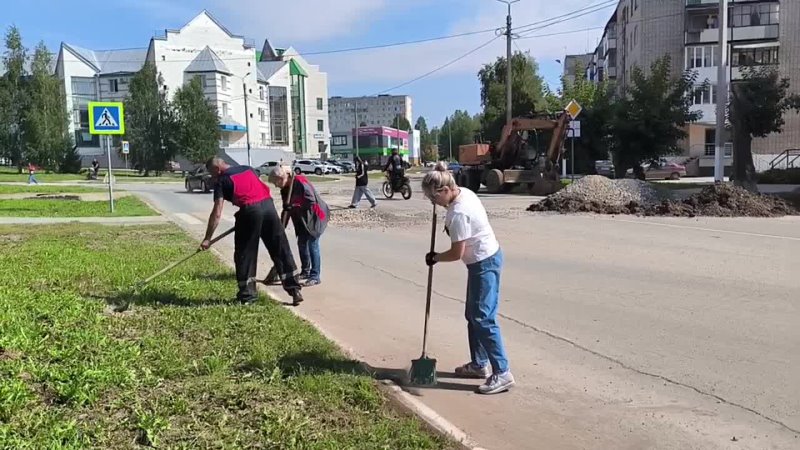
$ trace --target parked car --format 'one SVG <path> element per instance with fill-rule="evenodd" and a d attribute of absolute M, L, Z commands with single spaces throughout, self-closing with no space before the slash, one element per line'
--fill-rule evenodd
<path fill-rule="evenodd" d="M 642 165 L 646 179 L 662 180 L 665 179 L 677 180 L 686 175 L 686 167 L 680 164 L 669 162 L 663 159 L 649 163 L 647 163 Z M 625 175 L 628 177 L 633 177 L 633 170 L 629 168 Z"/>
<path fill-rule="evenodd" d="M 342 173 L 342 169 L 338 166 L 334 164 L 329 161 L 321 161 L 317 160 L 316 162 L 322 165 L 325 169 L 325 174 L 338 174 Z"/>
<path fill-rule="evenodd" d="M 611 178 L 615 178 L 615 170 L 613 162 L 610 160 L 596 160 L 595 163 L 595 168 L 597 175 L 605 176 Z"/>
<path fill-rule="evenodd" d="M 295 173 L 299 174 L 303 173 L 307 174 L 311 174 L 322 175 L 326 173 L 327 167 L 323 165 L 319 162 L 312 160 L 298 160 L 293 163 L 293 169 Z"/>
<path fill-rule="evenodd" d="M 199 165 L 187 174 L 185 178 L 185 187 L 186 191 L 191 193 L 195 190 L 199 190 L 205 193 L 210 192 L 213 188 L 213 182 L 211 178 L 211 174 L 209 173 L 204 165 Z"/>
<path fill-rule="evenodd" d="M 271 170 L 279 164 L 278 162 L 274 161 L 268 161 L 263 164 L 255 169 L 255 170 L 259 175 L 264 176 L 268 175 Z"/>
<path fill-rule="evenodd" d="M 448 165 L 448 171 L 450 171 L 456 178 L 459 175 L 462 167 L 461 166 L 458 162 L 450 162 Z"/>
<path fill-rule="evenodd" d="M 346 174 L 354 171 L 355 168 L 353 164 L 347 161 L 336 161 L 332 160 L 327 162 L 338 167 L 342 173 Z"/>
<path fill-rule="evenodd" d="M 171 172 L 173 173 L 181 170 L 181 167 L 179 163 L 175 161 L 168 161 L 165 165 L 165 171 Z"/>

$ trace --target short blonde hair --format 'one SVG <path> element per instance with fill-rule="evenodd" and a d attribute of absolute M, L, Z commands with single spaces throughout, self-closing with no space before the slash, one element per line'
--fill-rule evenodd
<path fill-rule="evenodd" d="M 273 168 L 268 176 L 268 182 L 274 184 L 278 181 L 289 177 L 290 173 L 289 169 L 284 166 L 279 164 Z"/>
<path fill-rule="evenodd" d="M 426 196 L 431 197 L 438 191 L 445 187 L 452 189 L 456 188 L 457 184 L 453 175 L 448 169 L 447 164 L 443 161 L 439 161 L 430 172 L 427 173 L 423 179 L 422 184 L 423 191 Z"/>

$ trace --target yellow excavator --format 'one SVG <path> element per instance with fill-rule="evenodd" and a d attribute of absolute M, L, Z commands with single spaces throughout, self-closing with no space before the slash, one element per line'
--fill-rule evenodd
<path fill-rule="evenodd" d="M 515 118 L 503 128 L 500 140 L 494 147 L 487 144 L 471 144 L 459 146 L 459 163 L 462 167 L 458 179 L 459 184 L 476 192 L 483 183 L 489 193 L 501 193 L 510 191 L 515 184 L 526 184 L 531 195 L 549 195 L 561 189 L 559 170 L 559 163 L 563 149 L 563 144 L 568 125 L 569 115 L 563 112 L 553 118 L 533 118 L 521 117 Z M 552 131 L 546 150 L 543 154 L 528 144 L 530 133 L 538 133 L 544 131 Z"/>

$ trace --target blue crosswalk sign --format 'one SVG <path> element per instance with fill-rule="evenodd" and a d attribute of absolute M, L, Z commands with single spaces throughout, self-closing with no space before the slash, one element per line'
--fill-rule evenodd
<path fill-rule="evenodd" d="M 123 103 L 119 102 L 89 102 L 88 106 L 89 110 L 89 122 L 90 134 L 99 135 L 123 135 L 125 132 L 124 119 L 124 110 Z"/>

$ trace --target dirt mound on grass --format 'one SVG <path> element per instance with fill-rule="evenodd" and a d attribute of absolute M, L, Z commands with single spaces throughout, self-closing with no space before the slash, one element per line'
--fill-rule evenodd
<path fill-rule="evenodd" d="M 704 216 L 727 217 L 779 217 L 798 214 L 799 212 L 782 199 L 774 196 L 752 193 L 742 188 L 729 184 L 719 184 L 705 187 L 702 191 L 681 200 L 666 200 L 658 204 L 647 207 L 641 213 L 650 216 L 676 216 L 687 217 Z"/>

